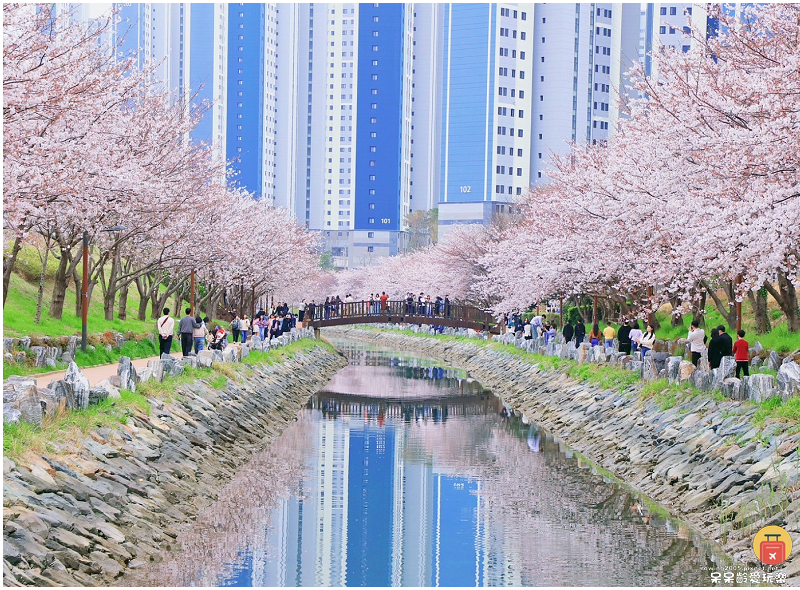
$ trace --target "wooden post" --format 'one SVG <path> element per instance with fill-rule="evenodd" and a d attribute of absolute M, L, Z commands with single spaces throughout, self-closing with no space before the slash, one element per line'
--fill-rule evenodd
<path fill-rule="evenodd" d="M 592 324 L 598 323 L 598 296 L 594 294 L 593 301 L 593 319 Z"/>
<path fill-rule="evenodd" d="M 736 328 L 737 332 L 742 329 L 742 307 L 741 300 L 737 298 L 736 305 Z M 738 288 L 742 281 L 742 277 L 740 273 L 736 279 L 736 283 L 737 289 L 734 290 L 734 296 L 738 296 L 737 295 Z"/>
<path fill-rule="evenodd" d="M 255 286 L 253 286 L 251 290 L 251 308 L 252 314 L 251 312 L 250 318 L 251 322 L 256 313 L 255 292 Z"/>
<path fill-rule="evenodd" d="M 562 294 L 559 298 L 559 302 L 560 322 L 560 326 L 563 331 L 564 324 L 563 315 L 563 296 Z"/>
<path fill-rule="evenodd" d="M 195 271 L 196 270 L 192 269 L 190 275 L 190 301 L 191 315 L 194 316 L 195 314 Z"/>
<path fill-rule="evenodd" d="M 653 295 L 653 289 L 652 285 L 647 287 L 648 305 L 652 304 L 651 303 L 651 299 Z M 651 311 L 648 315 L 648 324 L 652 324 L 653 322 L 653 312 Z"/>
<path fill-rule="evenodd" d="M 87 231 L 83 231 L 83 251 L 82 288 L 81 299 L 82 305 L 81 309 L 82 315 L 82 333 L 81 346 L 83 354 L 87 352 L 88 326 L 88 283 L 89 279 L 88 258 L 89 235 Z"/>

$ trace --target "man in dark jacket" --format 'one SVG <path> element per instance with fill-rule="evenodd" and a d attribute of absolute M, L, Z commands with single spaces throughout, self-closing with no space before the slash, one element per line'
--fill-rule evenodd
<path fill-rule="evenodd" d="M 718 328 L 721 344 L 720 350 L 723 356 L 733 356 L 733 342 L 731 336 L 726 333 L 726 329 L 724 325 L 720 325 Z"/>
<path fill-rule="evenodd" d="M 183 357 L 192 355 L 193 334 L 193 330 L 202 326 L 196 322 L 194 317 L 191 316 L 191 308 L 185 308 L 186 315 L 180 320 L 179 329 Z"/>
<path fill-rule="evenodd" d="M 568 319 L 562 330 L 563 335 L 565 343 L 569 343 L 573 339 L 574 335 L 574 329 L 569 319 Z"/>
<path fill-rule="evenodd" d="M 581 343 L 583 343 L 585 336 L 585 326 L 581 318 L 579 317 L 576 323 L 575 330 L 575 342 L 576 348 L 580 346 Z"/>
<path fill-rule="evenodd" d="M 619 352 L 625 354 L 631 354 L 631 341 L 630 336 L 631 328 L 628 320 L 625 320 L 619 330 L 617 336 L 618 341 L 619 345 Z"/>

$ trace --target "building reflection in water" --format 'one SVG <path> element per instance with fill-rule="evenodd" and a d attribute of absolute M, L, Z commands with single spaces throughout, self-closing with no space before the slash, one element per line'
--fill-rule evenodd
<path fill-rule="evenodd" d="M 347 351 L 352 363 L 311 399 L 301 417 L 265 452 L 273 457 L 269 468 L 248 477 L 246 468 L 232 481 L 233 495 L 211 507 L 194 529 L 181 537 L 176 558 L 153 569 L 138 581 L 158 580 L 158 585 L 349 586 L 618 585 L 706 585 L 714 549 L 677 532 L 681 526 L 643 510 L 635 498 L 616 485 L 607 483 L 545 432 L 504 410 L 502 402 L 464 374 L 423 359 L 399 358 L 380 351 L 352 348 Z M 210 535 L 202 519 L 224 524 Z M 235 486 L 244 473 L 244 490 Z"/>

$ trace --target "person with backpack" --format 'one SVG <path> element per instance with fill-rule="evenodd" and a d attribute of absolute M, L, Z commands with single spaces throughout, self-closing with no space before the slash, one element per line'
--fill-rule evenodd
<path fill-rule="evenodd" d="M 203 350 L 206 341 L 206 337 L 208 334 L 208 330 L 200 315 L 195 316 L 195 322 L 199 326 L 194 329 L 192 334 L 194 343 L 194 349 L 195 355 L 199 352 Z"/>
<path fill-rule="evenodd" d="M 243 344 L 246 343 L 250 330 L 250 324 L 251 324 L 250 320 L 245 313 L 240 321 L 240 327 L 241 341 Z"/>
<path fill-rule="evenodd" d="M 233 341 L 234 343 L 238 342 L 239 337 L 240 333 L 240 319 L 238 315 L 239 314 L 235 314 L 234 318 L 231 323 L 230 326 L 233 336 Z"/>
<path fill-rule="evenodd" d="M 586 331 L 585 326 L 583 322 L 582 318 L 578 317 L 574 332 L 575 345 L 577 349 L 585 339 Z"/>
<path fill-rule="evenodd" d="M 174 319 L 170 317 L 170 308 L 164 308 L 162 318 L 161 316 L 157 322 L 157 329 L 159 336 L 159 356 L 166 354 L 166 355 L 170 355 L 174 331 Z"/>

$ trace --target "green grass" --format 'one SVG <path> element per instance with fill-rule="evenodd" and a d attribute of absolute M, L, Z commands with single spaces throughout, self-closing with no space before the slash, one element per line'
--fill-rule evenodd
<path fill-rule="evenodd" d="M 44 424 L 40 427 L 21 422 L 14 424 L 3 424 L 3 450 L 4 456 L 14 459 L 28 452 L 42 453 L 51 450 L 53 443 L 74 444 L 82 438 L 90 431 L 99 427 L 111 426 L 123 423 L 136 411 L 149 413 L 149 404 L 143 394 L 123 390 L 119 399 L 108 398 L 99 404 L 93 405 L 84 410 L 68 411 L 45 420 Z"/>
<path fill-rule="evenodd" d="M 139 385 L 136 393 L 122 389 L 120 399 L 107 399 L 84 410 L 68 411 L 58 416 L 46 419 L 41 428 L 25 423 L 3 424 L 3 445 L 4 455 L 13 459 L 30 451 L 40 453 L 47 451 L 53 443 L 76 443 L 94 428 L 124 423 L 136 410 L 149 414 L 150 408 L 147 398 L 170 400 L 180 396 L 179 388 L 199 380 L 206 380 L 211 387 L 218 389 L 224 388 L 230 380 L 236 380 L 253 365 L 275 364 L 298 353 L 319 347 L 336 352 L 330 344 L 318 340 L 304 339 L 264 353 L 256 351 L 252 353 L 240 364 L 218 364 L 210 368 L 195 368 L 187 367 L 181 375 L 176 377 L 167 377 L 161 382 L 150 380 Z"/>
<path fill-rule="evenodd" d="M 76 352 L 75 362 L 80 367 L 90 367 L 114 363 L 118 362 L 121 357 L 126 356 L 132 359 L 145 358 L 158 356 L 158 350 L 155 344 L 147 339 L 139 341 L 128 341 L 120 348 L 113 348 L 108 352 L 104 345 L 97 345 L 94 350 L 88 350 L 84 354 L 79 348 Z M 25 365 L 3 363 L 3 378 L 7 379 L 10 375 L 31 375 L 45 373 L 57 370 L 63 370 L 67 368 L 66 363 L 57 362 L 55 369 L 50 367 L 33 367 L 35 355 L 28 353 Z M 180 350 L 179 344 L 173 339 L 173 351 Z"/>
<path fill-rule="evenodd" d="M 41 320 L 39 324 L 34 323 L 39 278 L 42 266 L 38 253 L 33 246 L 25 246 L 19 253 L 15 269 L 11 276 L 8 295 L 3 314 L 3 332 L 6 337 L 41 336 L 58 336 L 81 335 L 81 317 L 75 315 L 76 292 L 74 284 L 70 282 L 66 292 L 62 319 L 58 320 L 50 317 L 49 310 L 52 294 L 53 282 L 59 262 L 51 255 L 48 259 Z M 96 334 L 110 331 L 114 332 L 143 334 L 156 332 L 155 319 L 150 318 L 150 305 L 148 304 L 148 319 L 141 321 L 137 319 L 138 307 L 140 298 L 135 284 L 130 286 L 127 302 L 128 320 L 122 321 L 117 318 L 117 307 L 115 307 L 115 320 L 107 321 L 104 314 L 101 285 L 97 284 L 94 288 L 89 308 L 88 321 L 89 334 Z M 170 297 L 166 306 L 171 308 L 174 306 L 174 297 Z"/>
<path fill-rule="evenodd" d="M 800 424 L 800 398 L 794 397 L 784 401 L 782 397 L 776 396 L 764 401 L 759 404 L 759 408 L 752 418 L 752 422 L 757 426 L 764 426 L 766 422 L 771 420 L 796 424 Z"/>

